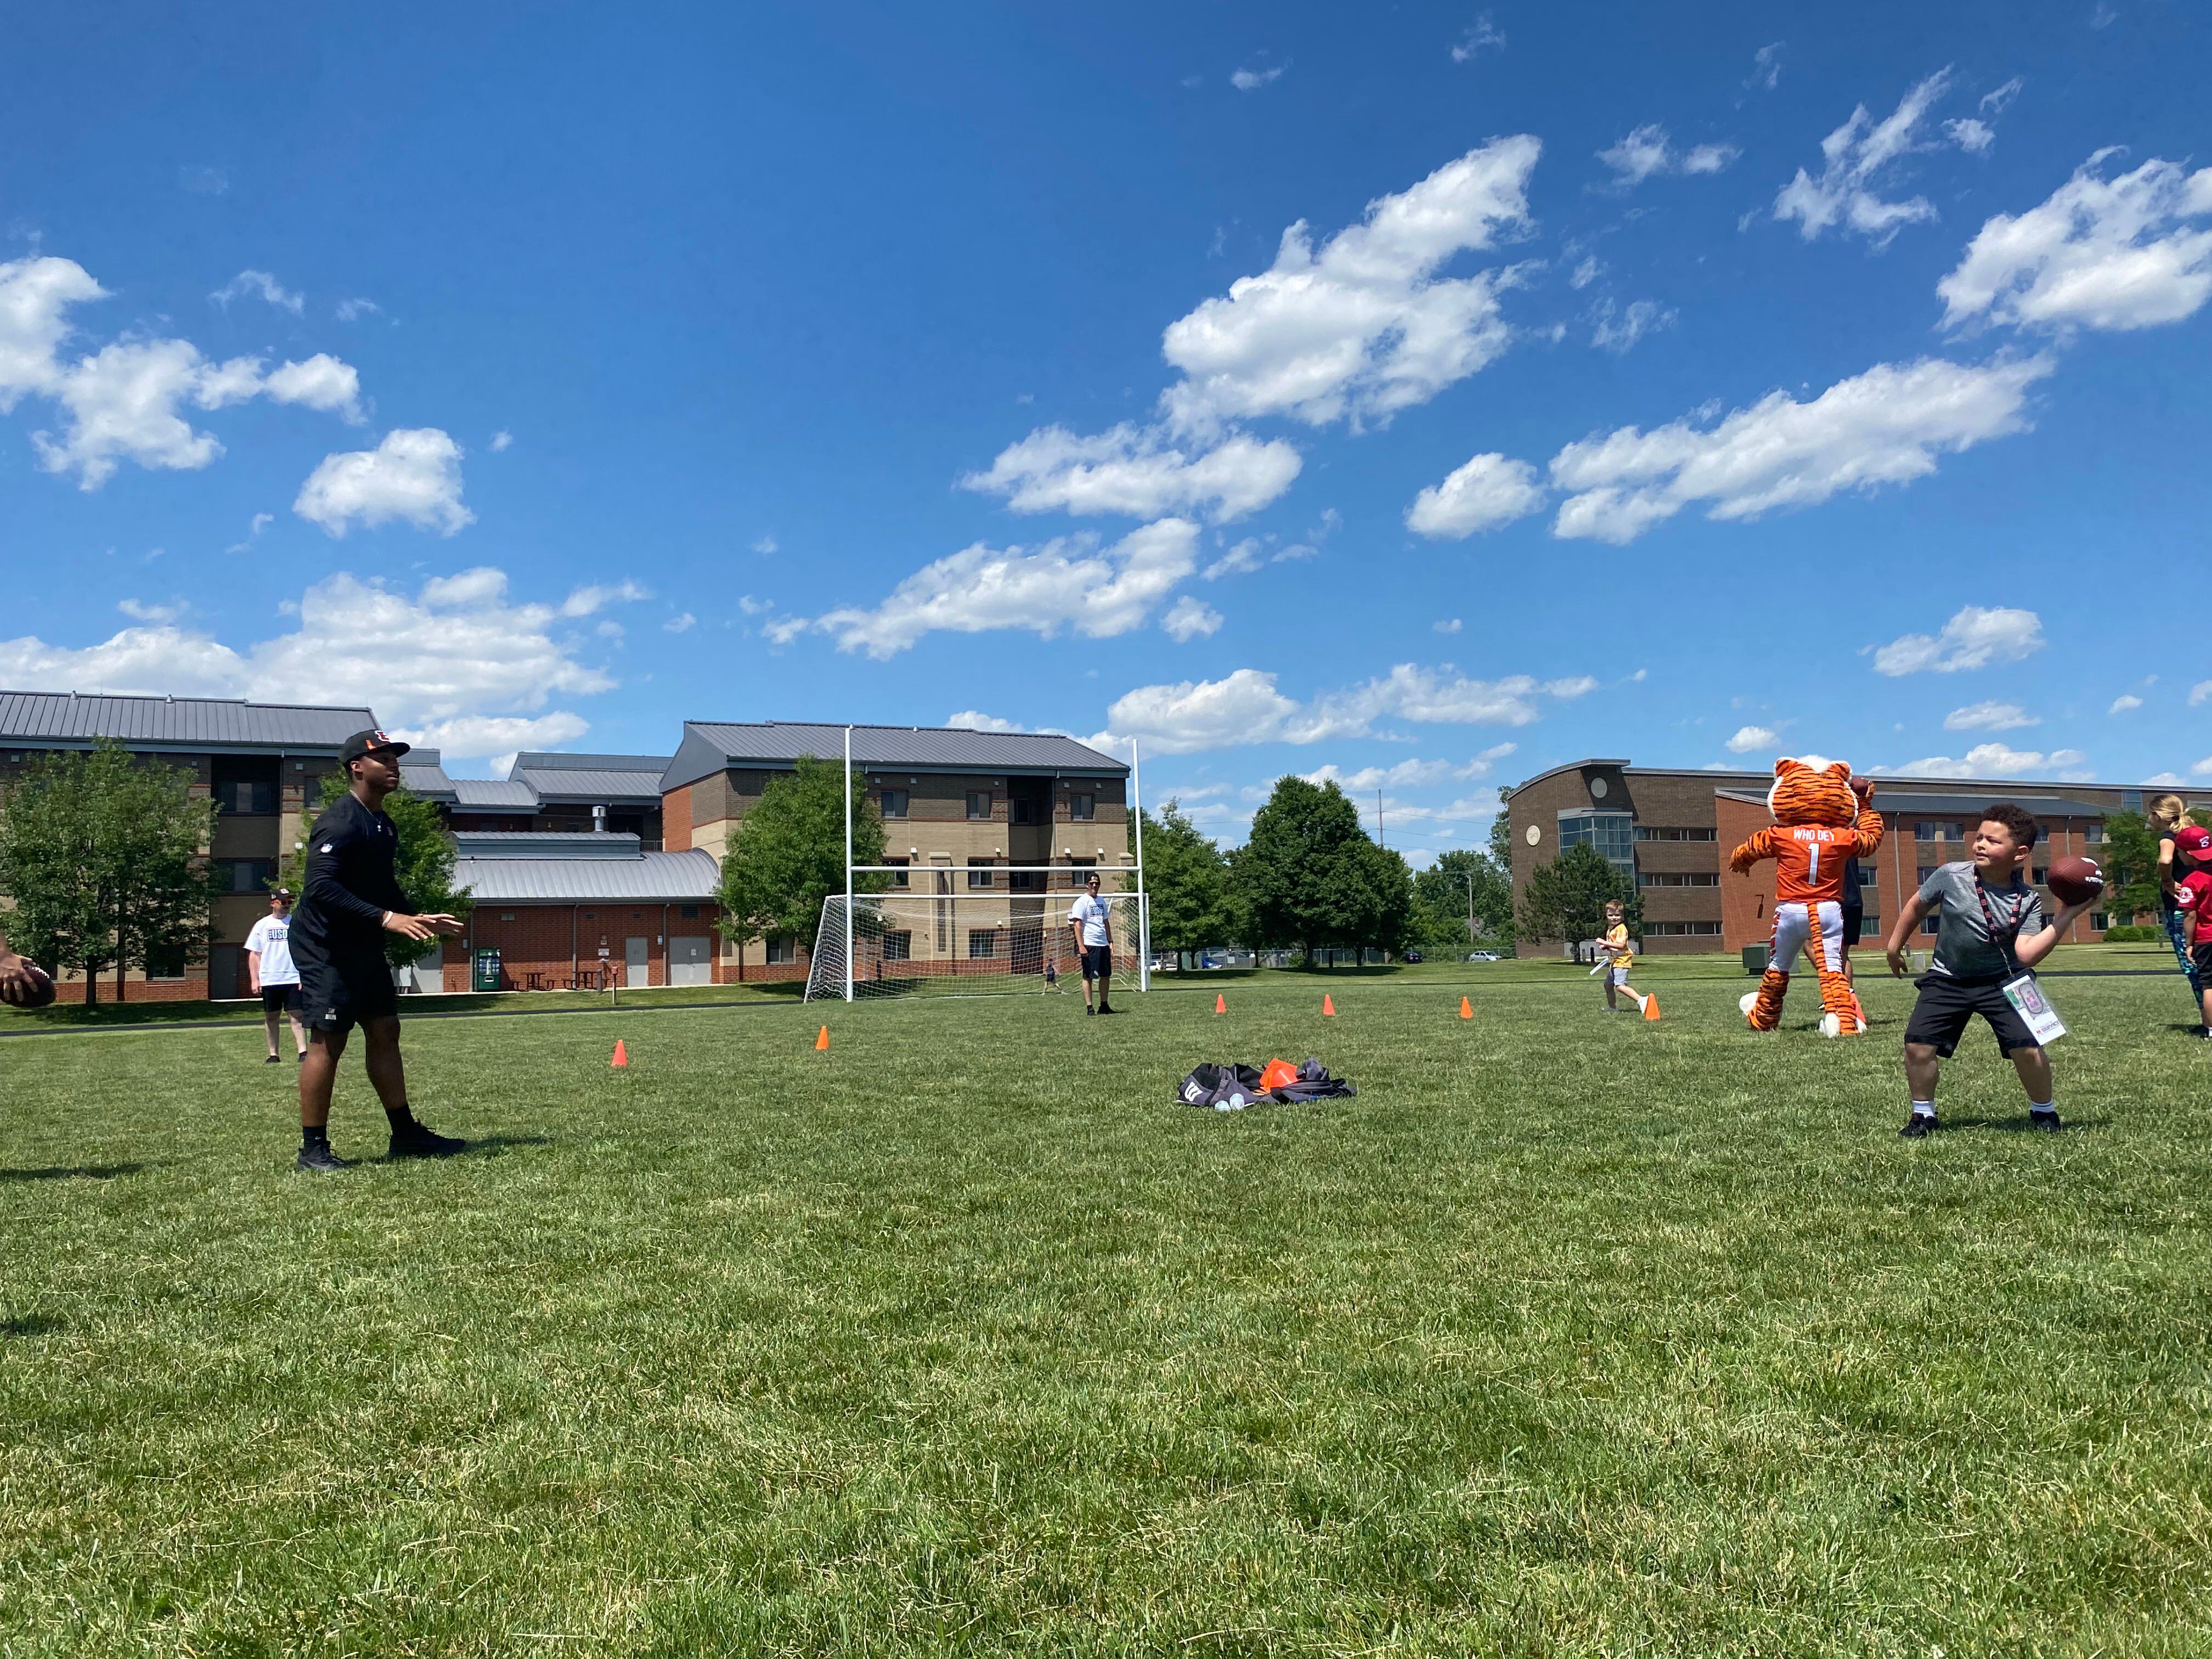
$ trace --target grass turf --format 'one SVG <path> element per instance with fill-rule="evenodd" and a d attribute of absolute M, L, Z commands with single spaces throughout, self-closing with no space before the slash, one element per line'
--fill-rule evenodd
<path fill-rule="evenodd" d="M 407 1042 L 422 1116 L 481 1146 L 452 1164 L 295 1176 L 288 1067 L 263 1067 L 257 1032 L 80 1032 L 0 1045 L 0 1650 L 12 1655 L 939 1653 L 2202 1654 L 2212 1642 L 2205 1045 L 2187 1037 L 2179 978 L 2058 981 L 2061 1137 L 2027 1135 L 2019 1088 L 1979 1030 L 1944 1076 L 1944 1133 L 1904 1144 L 1897 1042 L 1911 988 L 1868 979 L 1869 1037 L 1824 1042 L 1806 981 L 1778 1036 L 1748 1034 L 1734 1007 L 1747 981 L 1658 969 L 1663 1020 L 1604 1016 L 1597 982 L 1577 976 L 1205 976 L 1085 1021 L 1073 997 L 837 1007 L 830 1054 L 811 1051 L 819 1011 L 717 1010 L 419 1023 Z M 1312 1054 L 1359 1083 L 1358 1100 L 1220 1115 L 1169 1103 L 1191 1062 Z M 382 1118 L 349 1060 L 333 1131 L 341 1152 L 380 1151 Z"/>

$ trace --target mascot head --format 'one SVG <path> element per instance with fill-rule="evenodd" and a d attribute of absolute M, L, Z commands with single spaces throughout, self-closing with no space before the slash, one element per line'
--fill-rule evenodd
<path fill-rule="evenodd" d="M 1775 781 L 1767 800 L 1775 821 L 1780 825 L 1819 824 L 1843 828 L 1853 824 L 1861 805 L 1848 763 L 1828 763 L 1820 757 L 1783 758 L 1775 763 Z"/>

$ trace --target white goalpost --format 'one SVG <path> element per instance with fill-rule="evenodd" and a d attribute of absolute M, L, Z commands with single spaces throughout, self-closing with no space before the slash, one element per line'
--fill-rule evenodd
<path fill-rule="evenodd" d="M 902 865 L 857 865 L 853 862 L 851 732 L 846 738 L 846 891 L 826 898 L 809 965 L 806 1000 L 925 994 L 1041 994 L 1058 988 L 1080 991 L 1080 961 L 1066 913 L 1094 873 L 1109 908 L 1114 982 L 1117 988 L 1150 989 L 1149 907 L 1143 884 L 1141 810 L 1133 752 L 1130 811 L 1138 815 L 1133 863 L 1086 863 L 1068 856 L 1047 863 L 953 864 L 947 854 Z"/>

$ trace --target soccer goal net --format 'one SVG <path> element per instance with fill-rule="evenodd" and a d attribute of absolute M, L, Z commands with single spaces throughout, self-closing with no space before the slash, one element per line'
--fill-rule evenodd
<path fill-rule="evenodd" d="M 847 998 L 856 998 L 922 994 L 1001 994 L 1079 988 L 1082 961 L 1068 912 L 1084 890 L 1071 884 L 1068 866 L 1029 872 L 1000 866 L 991 872 L 993 890 L 951 890 L 967 872 L 915 870 L 910 876 L 918 890 L 854 896 L 833 895 L 825 902 L 809 967 L 806 1000 Z M 1115 988 L 1142 989 L 1148 986 L 1146 916 L 1141 892 L 1103 892 Z M 1105 878 L 1133 876 L 1133 871 L 1108 870 Z"/>

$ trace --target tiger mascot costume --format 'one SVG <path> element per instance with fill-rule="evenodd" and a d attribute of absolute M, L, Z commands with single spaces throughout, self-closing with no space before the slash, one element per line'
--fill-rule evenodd
<path fill-rule="evenodd" d="M 1841 901 L 1847 860 L 1871 857 L 1884 838 L 1881 817 L 1870 806 L 1871 781 L 1852 776 L 1849 765 L 1838 762 L 1817 768 L 1796 758 L 1778 759 L 1767 803 L 1776 823 L 1750 836 L 1731 854 L 1730 868 L 1742 875 L 1769 857 L 1778 862 L 1776 899 L 1769 961 L 1758 989 L 1742 1001 L 1752 1029 L 1769 1032 L 1778 1026 L 1790 977 L 1789 969 L 1802 949 L 1811 957 L 1820 979 L 1824 1035 L 1857 1034 L 1865 1028 L 1843 967 Z"/>

